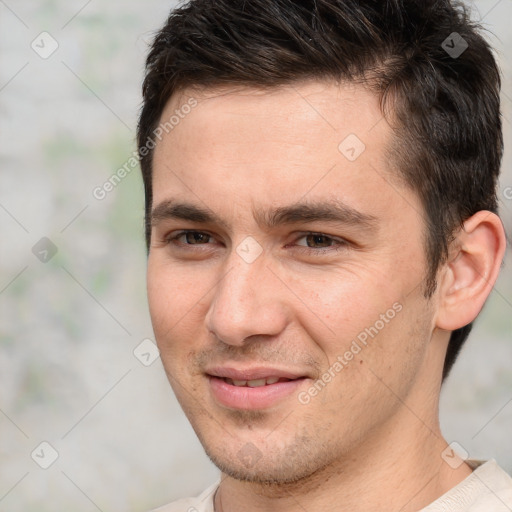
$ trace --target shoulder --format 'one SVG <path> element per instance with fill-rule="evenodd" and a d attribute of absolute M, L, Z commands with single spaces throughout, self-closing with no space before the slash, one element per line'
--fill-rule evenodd
<path fill-rule="evenodd" d="M 216 482 L 206 489 L 197 497 L 180 499 L 150 512 L 213 512 L 213 496 L 220 482 Z"/>
<path fill-rule="evenodd" d="M 493 511 L 493 512 L 510 511 L 512 508 L 512 477 L 505 472 L 494 460 L 490 460 L 476 469 L 473 474 L 482 486 L 482 493 L 469 509 L 470 512 Z"/>
<path fill-rule="evenodd" d="M 510 512 L 512 508 L 512 479 L 503 469 L 499 467 L 495 460 L 481 461 L 468 460 L 467 462 L 473 470 L 472 474 L 433 503 L 422 510 L 424 512 Z"/>

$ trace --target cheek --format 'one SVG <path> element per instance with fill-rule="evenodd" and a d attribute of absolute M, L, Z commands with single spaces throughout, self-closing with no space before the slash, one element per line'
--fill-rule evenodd
<path fill-rule="evenodd" d="M 288 282 L 299 300 L 303 303 L 300 308 L 303 325 L 316 326 L 322 326 L 315 339 L 322 339 L 332 344 L 334 349 L 341 350 L 346 343 L 350 343 L 359 333 L 379 320 L 381 314 L 385 314 L 401 297 L 400 288 L 388 280 L 387 273 L 380 268 L 373 268 L 368 265 L 358 267 L 353 265 L 349 269 L 341 267 L 327 274 L 323 272 L 305 274 L 299 278 L 289 276 Z"/>
<path fill-rule="evenodd" d="M 193 340 L 198 340 L 199 336 L 194 330 L 198 327 L 192 323 L 195 311 L 193 305 L 197 303 L 197 298 L 190 290 L 195 290 L 194 286 L 185 286 L 180 279 L 173 274 L 159 272 L 149 264 L 148 269 L 147 284 L 149 309 L 156 343 L 160 352 L 161 359 L 171 386 L 182 405 L 181 395 L 183 384 L 178 385 L 179 381 L 183 383 L 188 377 L 185 369 L 191 367 L 187 362 L 193 355 Z"/>
<path fill-rule="evenodd" d="M 168 264 L 155 261 L 149 260 L 147 276 L 147 289 L 149 309 L 155 335 L 161 350 L 167 348 L 171 339 L 181 339 L 185 330 L 189 330 L 191 319 L 196 318 L 209 289 L 208 282 L 192 270 L 177 269 Z"/>

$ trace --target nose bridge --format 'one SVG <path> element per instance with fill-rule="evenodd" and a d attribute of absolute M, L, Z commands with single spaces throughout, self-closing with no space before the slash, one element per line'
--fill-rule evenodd
<path fill-rule="evenodd" d="M 264 256 L 250 262 L 238 254 L 233 252 L 228 263 L 228 271 L 215 288 L 208 312 L 206 316 L 206 323 L 208 330 L 225 343 L 236 345 L 242 344 L 247 337 L 255 335 L 276 335 L 286 326 L 286 315 L 271 281 L 272 274 L 268 268 Z"/>

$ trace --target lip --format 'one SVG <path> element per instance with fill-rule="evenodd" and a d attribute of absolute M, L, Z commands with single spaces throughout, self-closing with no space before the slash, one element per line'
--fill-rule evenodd
<path fill-rule="evenodd" d="M 205 371 L 210 376 L 222 378 L 229 378 L 235 380 L 255 380 L 274 377 L 290 379 L 291 380 L 308 376 L 303 373 L 295 373 L 282 369 L 267 367 L 256 367 L 243 369 L 230 367 L 215 367 Z"/>
<path fill-rule="evenodd" d="M 296 397 L 298 388 L 302 386 L 309 376 L 276 368 L 260 367 L 237 369 L 230 367 L 218 367 L 210 369 L 206 372 L 209 382 L 209 388 L 214 400 L 220 405 L 230 409 L 243 410 L 256 410 L 266 409 L 276 405 L 292 395 Z M 225 378 L 244 381 L 272 378 L 292 379 L 287 381 L 280 381 L 275 383 L 253 388 L 246 386 L 236 386 L 225 381 Z"/>

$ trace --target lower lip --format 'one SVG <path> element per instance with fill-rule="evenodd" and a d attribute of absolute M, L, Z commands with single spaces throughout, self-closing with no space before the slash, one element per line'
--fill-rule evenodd
<path fill-rule="evenodd" d="M 301 378 L 253 388 L 246 386 L 238 386 L 232 385 L 220 378 L 209 375 L 210 388 L 213 395 L 218 403 L 228 408 L 249 410 L 269 408 L 295 392 L 295 394 L 306 378 Z"/>

